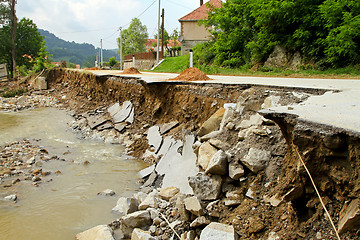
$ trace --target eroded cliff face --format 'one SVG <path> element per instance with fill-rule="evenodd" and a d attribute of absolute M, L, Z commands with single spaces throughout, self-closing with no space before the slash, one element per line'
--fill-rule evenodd
<path fill-rule="evenodd" d="M 193 193 L 200 201 L 202 216 L 208 221 L 231 225 L 240 239 L 337 239 L 323 211 L 309 178 L 300 161 L 300 157 L 304 160 L 334 221 L 341 230 L 343 239 L 356 239 L 358 235 L 358 225 L 351 223 L 353 218 L 345 216 L 352 201 L 359 199 L 360 189 L 359 137 L 344 130 L 297 121 L 296 116 L 264 114 L 264 119 L 257 111 L 274 106 L 302 102 L 312 94 L 322 94 L 322 91 L 301 90 L 247 86 L 229 86 L 204 84 L 146 83 L 138 79 L 108 76 L 101 77 L 79 72 L 56 69 L 49 72 L 48 81 L 53 95 L 57 97 L 64 107 L 74 110 L 76 121 L 72 126 L 79 131 L 95 132 L 105 139 L 111 138 L 126 145 L 127 152 L 157 167 L 158 161 L 163 161 L 167 153 L 157 155 L 152 143 L 146 137 L 150 128 L 154 126 L 162 127 L 165 123 L 178 122 L 167 133 L 159 133 L 160 147 L 168 136 L 175 140 L 185 140 L 188 135 L 194 140 L 195 163 L 198 168 L 198 174 L 189 180 Z M 157 205 L 158 210 L 168 217 L 169 222 L 181 221 L 174 229 L 185 236 L 194 234 L 200 236 L 205 224 L 194 224 L 197 215 L 187 209 L 181 202 L 193 195 L 184 195 L 180 193 L 165 199 L 158 195 L 156 188 L 162 187 L 164 175 L 154 171 L 143 176 L 146 183 L 142 190 L 161 202 L 165 201 L 169 204 Z M 134 122 L 127 124 L 119 131 L 114 128 L 114 120 L 106 111 L 115 103 L 121 104 L 128 100 L 134 105 Z M 173 233 L 167 225 L 153 220 L 149 226 L 152 230 L 151 234 L 162 239 L 168 239 Z M 199 192 L 206 194 L 207 188 L 202 186 L 201 181 L 206 178 L 210 180 L 214 178 L 220 186 L 213 198 L 204 198 Z M 89 128 L 89 117 L 107 117 L 107 121 L 113 128 Z M 179 160 L 185 153 L 185 143 L 172 150 L 174 154 L 179 153 Z M 214 166 L 214 157 L 220 164 Z M 121 221 L 113 228 L 121 227 Z"/>

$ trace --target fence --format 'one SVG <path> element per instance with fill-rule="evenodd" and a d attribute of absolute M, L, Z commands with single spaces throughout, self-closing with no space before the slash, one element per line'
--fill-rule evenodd
<path fill-rule="evenodd" d="M 155 52 L 142 52 L 144 53 L 140 53 L 134 54 L 135 58 L 135 59 L 140 60 L 155 60 L 157 55 L 157 53 Z M 132 60 L 133 56 L 133 54 L 129 55 L 126 55 L 124 58 L 124 60 Z M 163 53 L 161 52 L 159 52 L 159 58 L 163 58 Z"/>

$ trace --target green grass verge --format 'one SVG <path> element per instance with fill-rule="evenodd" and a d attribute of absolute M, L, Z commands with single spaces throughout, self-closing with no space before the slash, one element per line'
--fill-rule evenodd
<path fill-rule="evenodd" d="M 312 69 L 304 69 L 294 70 L 274 68 L 264 67 L 260 67 L 258 71 L 250 71 L 247 65 L 240 68 L 228 68 L 220 67 L 212 65 L 195 65 L 195 66 L 205 73 L 213 75 L 227 75 L 250 76 L 263 76 L 282 77 L 317 78 L 353 78 L 360 79 L 360 66 L 350 66 L 345 68 L 333 69 L 320 70 Z M 164 62 L 158 67 L 152 71 L 156 72 L 160 72 L 179 73 L 188 68 L 189 66 L 189 55 L 183 55 L 185 56 L 171 57 L 165 58 Z"/>

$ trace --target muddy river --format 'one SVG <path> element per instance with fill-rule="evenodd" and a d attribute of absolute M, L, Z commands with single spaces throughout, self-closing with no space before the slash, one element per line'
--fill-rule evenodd
<path fill-rule="evenodd" d="M 50 108 L 14 113 L 0 113 L 0 145 L 23 139 L 37 139 L 36 145 L 42 146 L 48 150 L 50 156 L 56 155 L 67 161 L 52 160 L 43 163 L 42 169 L 48 171 L 61 171 L 60 175 L 52 174 L 46 178 L 53 181 L 41 183 L 37 188 L 29 181 L 22 181 L 10 189 L 0 188 L 0 199 L 7 194 L 17 193 L 18 200 L 15 204 L 5 201 L 0 201 L 0 240 L 25 239 L 29 240 L 36 239 L 74 239 L 76 234 L 94 226 L 108 223 L 118 217 L 110 212 L 120 196 L 129 196 L 138 188 L 136 172 L 145 167 L 143 162 L 123 156 L 123 148 L 119 145 L 113 145 L 93 140 L 80 140 L 79 136 L 70 129 L 67 124 L 72 119 L 66 112 Z M 116 192 L 116 197 L 105 197 L 97 196 L 97 192 L 110 188 Z M 89 165 L 81 164 L 85 161 L 90 161 Z"/>

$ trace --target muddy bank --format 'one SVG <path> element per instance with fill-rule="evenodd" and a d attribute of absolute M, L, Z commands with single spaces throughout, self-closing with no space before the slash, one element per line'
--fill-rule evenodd
<path fill-rule="evenodd" d="M 341 229 L 342 239 L 356 239 L 358 235 L 356 221 L 357 208 L 352 207 L 359 197 L 359 171 L 358 138 L 341 130 L 321 127 L 299 122 L 293 117 L 264 114 L 265 118 L 258 114 L 259 110 L 279 105 L 283 106 L 304 101 L 311 95 L 325 93 L 321 91 L 245 86 L 233 86 L 166 83 L 147 84 L 140 80 L 123 77 L 100 76 L 57 69 L 50 72 L 47 78 L 51 93 L 64 107 L 74 110 L 75 121 L 71 126 L 86 136 L 97 136 L 109 142 L 123 143 L 129 153 L 154 165 L 142 174 L 144 184 L 141 192 L 134 196 L 126 196 L 117 203 L 119 218 L 109 225 L 113 229 L 103 228 L 112 235 L 114 230 L 118 238 L 139 234 L 137 228 L 142 228 L 149 234 L 160 239 L 167 239 L 176 235 L 173 230 L 186 239 L 193 239 L 197 236 L 203 239 L 215 229 L 222 229 L 219 234 L 230 231 L 230 239 L 324 239 L 337 239 L 324 213 L 309 179 L 296 154 L 296 148 L 307 165 L 337 227 Z M 132 104 L 125 119 L 117 123 L 109 108 L 118 103 L 119 111 L 131 105 L 127 101 Z M 171 123 L 176 123 L 166 133 L 160 130 Z M 177 179 L 186 179 L 181 181 L 173 181 L 172 174 Z M 210 222 L 222 224 L 214 226 Z M 188 169 L 185 174 L 181 169 Z"/>

